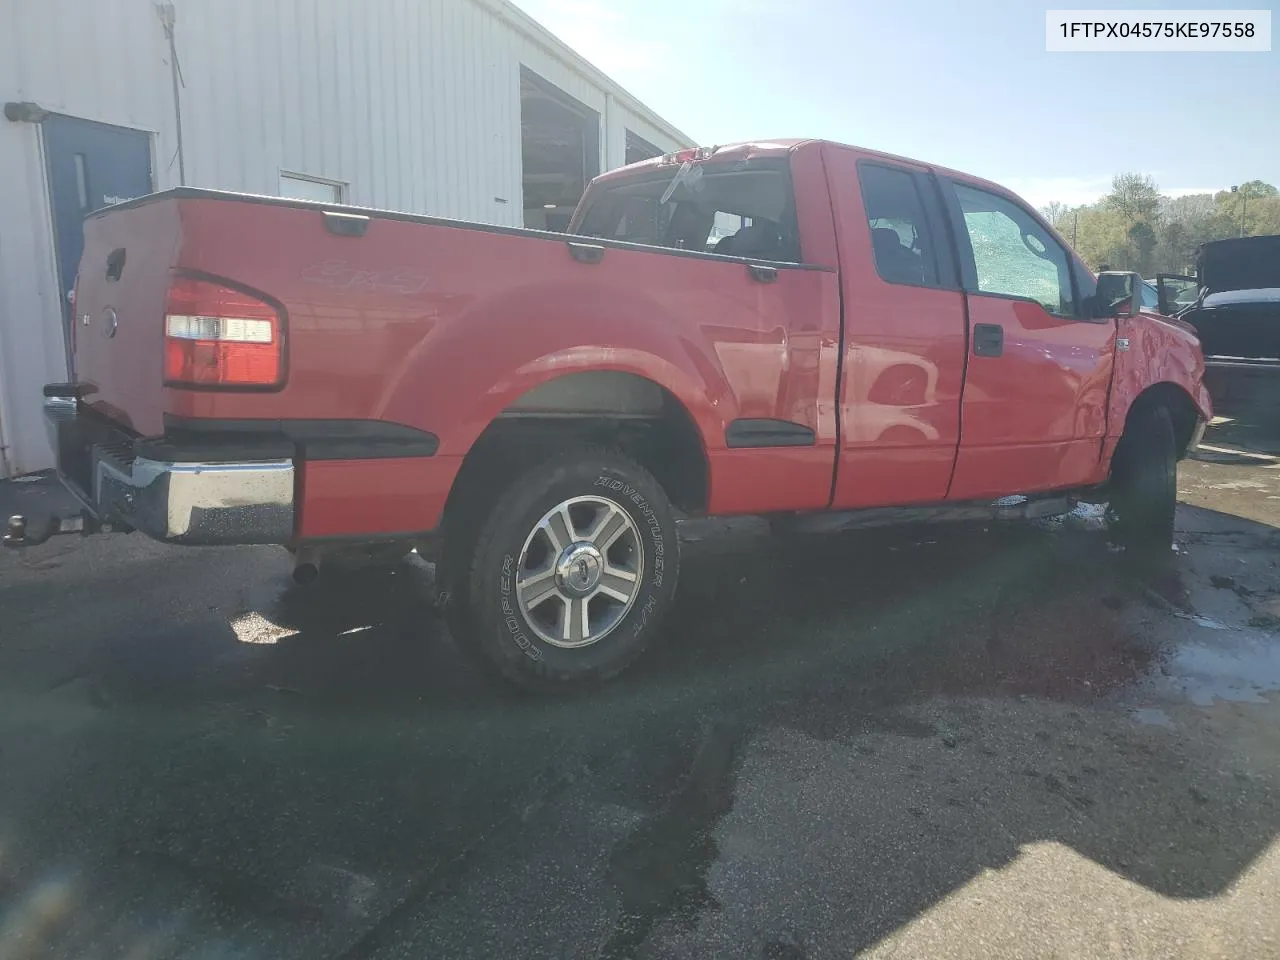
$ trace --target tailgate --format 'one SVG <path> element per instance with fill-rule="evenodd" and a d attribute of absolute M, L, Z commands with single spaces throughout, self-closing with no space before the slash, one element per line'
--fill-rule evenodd
<path fill-rule="evenodd" d="M 181 240 L 178 200 L 161 197 L 101 213 L 86 220 L 84 248 L 76 284 L 75 320 L 72 326 L 73 378 L 86 386 L 85 404 L 141 435 L 161 434 L 165 389 L 163 385 L 164 315 L 171 268 L 175 265 Z"/>

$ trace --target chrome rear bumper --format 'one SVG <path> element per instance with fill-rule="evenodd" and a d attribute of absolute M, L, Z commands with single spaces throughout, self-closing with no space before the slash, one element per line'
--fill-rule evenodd
<path fill-rule="evenodd" d="M 292 540 L 294 530 L 295 471 L 292 459 L 239 462 L 182 462 L 154 460 L 132 455 L 132 439 L 120 429 L 80 410 L 78 401 L 71 397 L 48 397 L 45 401 L 46 422 L 57 459 L 59 478 L 100 522 L 136 529 L 161 542 L 195 545 L 242 544 L 281 544 Z"/>

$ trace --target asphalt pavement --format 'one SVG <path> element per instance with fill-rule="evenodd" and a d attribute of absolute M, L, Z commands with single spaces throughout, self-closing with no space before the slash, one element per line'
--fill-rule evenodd
<path fill-rule="evenodd" d="M 291 584 L 289 556 L 275 548 L 173 549 L 133 536 L 70 538 L 0 556 L 0 958 L 518 958 L 1280 957 L 1280 430 L 1235 421 L 1213 427 L 1197 459 L 1182 464 L 1178 549 L 1160 570 L 1140 569 L 1109 547 L 1095 515 L 1029 525 L 921 528 L 770 538 L 755 520 L 685 525 L 685 579 L 662 643 L 622 680 L 593 694 L 553 700 L 515 696 L 488 685 L 457 652 L 434 606 L 429 573 L 418 564 L 349 570 L 304 589 Z M 46 504 L 57 491 L 42 481 L 0 487 L 0 512 Z"/>

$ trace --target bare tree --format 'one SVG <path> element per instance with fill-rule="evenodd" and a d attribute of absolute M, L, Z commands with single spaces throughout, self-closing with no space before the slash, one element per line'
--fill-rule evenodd
<path fill-rule="evenodd" d="M 1212 194 L 1204 193 L 1171 198 L 1162 204 L 1161 214 L 1163 219 L 1181 223 L 1186 226 L 1206 220 L 1215 212 L 1215 202 Z"/>
<path fill-rule="evenodd" d="M 1041 214 L 1053 227 L 1058 228 L 1062 219 L 1069 211 L 1069 206 L 1062 201 L 1051 201 L 1039 209 Z"/>

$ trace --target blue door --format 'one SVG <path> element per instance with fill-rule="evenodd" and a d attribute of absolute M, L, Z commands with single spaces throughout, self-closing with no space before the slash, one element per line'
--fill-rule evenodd
<path fill-rule="evenodd" d="M 73 289 L 83 247 L 83 219 L 93 210 L 152 192 L 150 135 L 144 132 L 55 114 L 47 117 L 42 124 L 51 200 L 64 327 L 64 344 L 70 345 L 67 326 L 70 322 L 69 295 Z"/>

